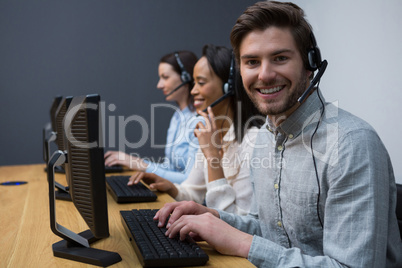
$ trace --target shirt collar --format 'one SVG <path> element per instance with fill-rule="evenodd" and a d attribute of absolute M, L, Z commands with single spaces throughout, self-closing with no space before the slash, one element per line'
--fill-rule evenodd
<path fill-rule="evenodd" d="M 187 106 L 182 110 L 180 110 L 184 113 L 191 113 L 191 109 L 190 111 L 189 106 Z"/>
<path fill-rule="evenodd" d="M 283 133 L 289 136 L 298 136 L 302 131 L 302 130 L 313 122 L 317 122 L 320 116 L 320 112 L 319 112 L 322 107 L 322 105 L 317 92 L 320 90 L 317 88 L 305 101 L 302 105 L 298 108 L 283 122 L 275 129 L 274 125 L 268 117 L 266 123 L 268 130 L 274 133 Z M 321 90 L 320 95 L 323 102 L 325 103 L 325 99 L 322 97 Z"/>
<path fill-rule="evenodd" d="M 174 114 L 173 116 L 177 118 L 178 119 L 180 119 L 181 114 L 182 115 L 186 118 L 188 118 L 196 114 L 196 111 L 190 111 L 192 110 L 188 107 L 190 106 L 186 106 L 183 110 L 177 109 Z"/>

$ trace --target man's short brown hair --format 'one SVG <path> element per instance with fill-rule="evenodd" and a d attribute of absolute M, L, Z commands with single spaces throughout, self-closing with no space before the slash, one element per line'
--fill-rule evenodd
<path fill-rule="evenodd" d="M 298 5 L 288 2 L 266 1 L 261 1 L 247 8 L 244 12 L 238 19 L 231 32 L 230 37 L 231 43 L 238 63 L 240 59 L 239 51 L 241 43 L 246 35 L 250 32 L 256 30 L 263 31 L 269 27 L 273 26 L 281 28 L 288 28 L 291 32 L 301 56 L 305 67 L 307 68 L 308 64 L 308 50 L 312 47 L 310 35 L 312 31 L 311 25 L 307 21 L 304 16 L 304 12 Z"/>

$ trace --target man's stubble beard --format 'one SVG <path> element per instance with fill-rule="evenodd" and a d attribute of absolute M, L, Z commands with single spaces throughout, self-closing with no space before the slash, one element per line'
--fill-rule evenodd
<path fill-rule="evenodd" d="M 259 98 L 256 93 L 252 94 L 249 90 L 246 90 L 247 93 L 249 97 L 255 106 L 259 111 L 261 113 L 264 115 L 274 116 L 283 114 L 284 113 L 294 107 L 298 100 L 298 99 L 303 93 L 306 89 L 306 87 L 308 80 L 307 76 L 306 75 L 304 71 L 303 73 L 297 84 L 296 89 L 285 101 L 285 103 L 279 107 L 270 107 L 269 103 L 271 102 L 269 101 L 264 101 L 262 106 L 260 103 Z"/>

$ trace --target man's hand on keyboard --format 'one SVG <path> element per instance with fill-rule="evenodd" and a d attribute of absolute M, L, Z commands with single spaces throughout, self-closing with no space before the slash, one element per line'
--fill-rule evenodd
<path fill-rule="evenodd" d="M 238 256 L 247 258 L 253 238 L 253 236 L 243 232 L 233 227 L 220 219 L 211 213 L 208 212 L 200 215 L 183 215 L 177 220 L 173 222 L 167 230 L 166 235 L 172 238 L 179 234 L 181 240 L 185 240 L 186 234 L 198 239 L 204 240 L 222 254 Z"/>
<path fill-rule="evenodd" d="M 167 229 L 173 223 L 177 220 L 183 215 L 198 215 L 203 214 L 208 212 L 215 216 L 215 217 L 219 218 L 219 213 L 215 210 L 204 206 L 199 204 L 192 201 L 182 201 L 180 202 L 168 203 L 163 206 L 155 215 L 154 219 L 159 221 L 158 227 L 163 227 L 169 217 L 167 224 Z"/>

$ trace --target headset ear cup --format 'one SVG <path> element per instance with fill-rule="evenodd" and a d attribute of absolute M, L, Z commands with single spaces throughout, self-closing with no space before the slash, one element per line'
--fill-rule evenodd
<path fill-rule="evenodd" d="M 229 76 L 227 82 L 223 85 L 222 90 L 223 88 L 223 94 L 226 94 L 231 93 L 232 96 L 234 93 L 234 85 L 235 67 L 235 58 L 232 50 L 231 54 L 230 67 L 229 72 Z"/>
<path fill-rule="evenodd" d="M 308 68 L 310 71 L 314 71 L 317 70 L 318 66 L 317 65 L 317 58 L 316 51 L 314 49 L 310 49 L 308 53 L 308 64 L 309 62 Z"/>
<path fill-rule="evenodd" d="M 181 76 L 180 77 L 182 82 L 185 83 L 191 83 L 192 81 L 192 76 L 186 71 L 184 66 L 179 56 L 178 52 L 175 52 L 174 56 L 175 56 L 177 64 L 178 64 L 181 72 Z"/>
<path fill-rule="evenodd" d="M 223 94 L 227 94 L 229 90 L 229 83 L 225 83 L 223 86 Z"/>
<path fill-rule="evenodd" d="M 187 71 L 183 70 L 181 75 L 181 79 L 183 83 L 188 83 L 192 82 L 192 80 L 191 76 Z"/>
<path fill-rule="evenodd" d="M 310 37 L 312 46 L 309 50 L 307 56 L 308 54 L 308 62 L 309 66 L 307 66 L 307 69 L 311 70 L 309 71 L 314 71 L 321 67 L 322 62 L 320 50 L 318 46 L 314 35 L 312 31 L 310 34 Z"/>

